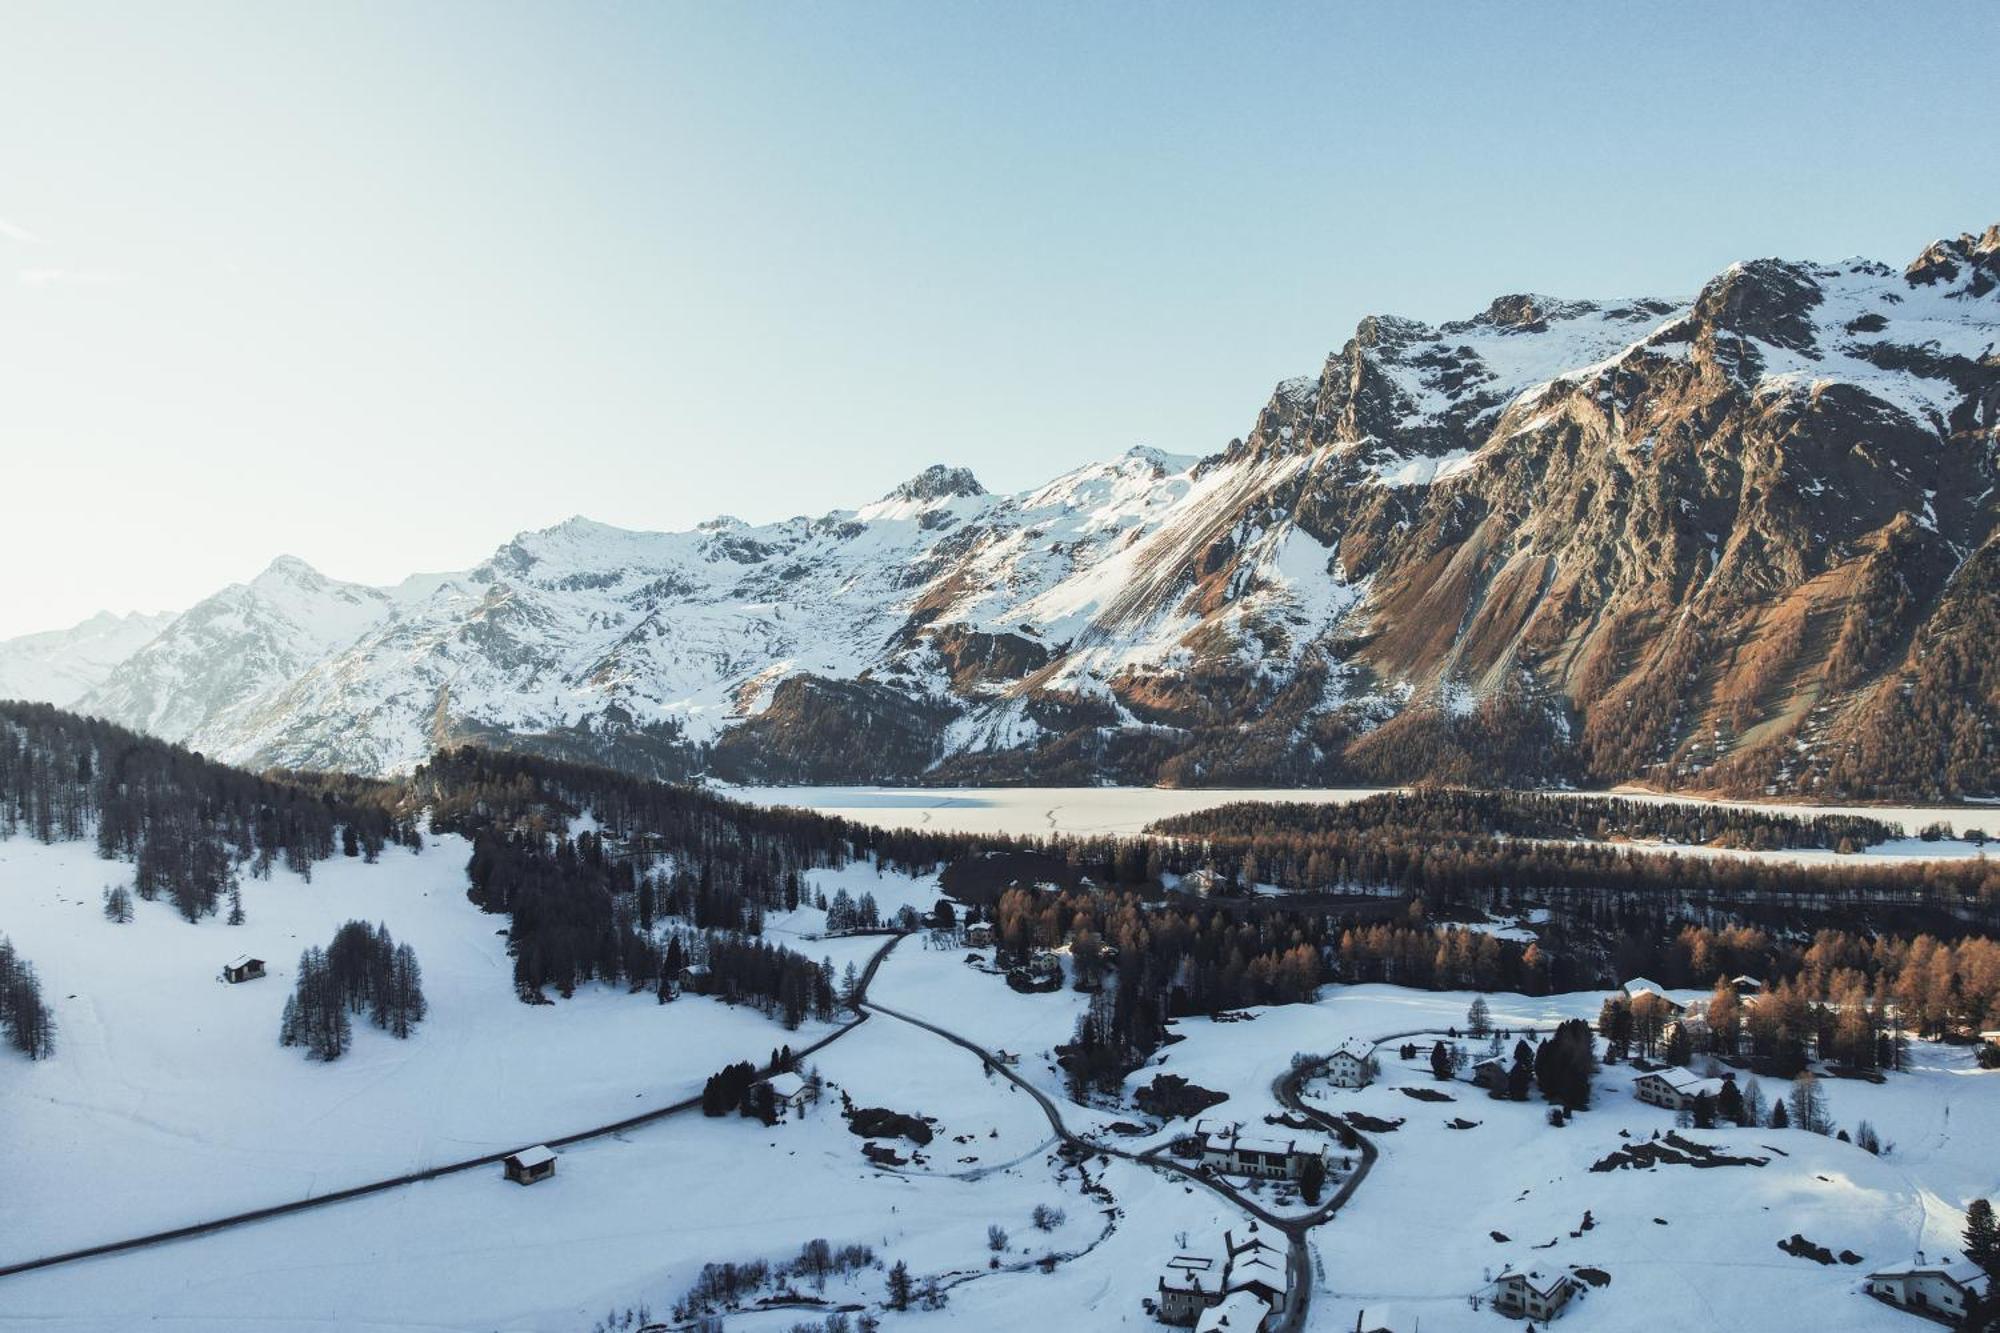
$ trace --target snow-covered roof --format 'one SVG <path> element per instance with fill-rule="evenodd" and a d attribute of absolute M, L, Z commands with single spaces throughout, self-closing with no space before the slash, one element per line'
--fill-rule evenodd
<path fill-rule="evenodd" d="M 1269 1256 L 1276 1257 L 1279 1251 L 1257 1234 L 1249 1234 L 1241 1243 L 1237 1242 L 1231 1232 L 1224 1232 L 1225 1249 L 1232 1258 L 1252 1252 L 1261 1252 Z"/>
<path fill-rule="evenodd" d="M 232 959 L 226 966 L 232 970 L 242 968 L 254 964 L 260 964 L 264 961 L 246 954 Z"/>
<path fill-rule="evenodd" d="M 1682 1068 L 1670 1068 L 1641 1075 L 1642 1079 L 1655 1079 L 1664 1083 L 1681 1095 L 1692 1097 L 1705 1092 L 1712 1097 L 1719 1095 L 1726 1080 L 1722 1078 L 1702 1077 Z"/>
<path fill-rule="evenodd" d="M 805 1080 L 795 1072 L 784 1072 L 772 1076 L 767 1081 L 775 1096 L 784 1100 L 788 1100 L 801 1094 L 806 1088 Z"/>
<path fill-rule="evenodd" d="M 1510 1268 L 1499 1275 L 1495 1280 L 1496 1284 L 1517 1282 L 1525 1286 L 1535 1294 L 1544 1298 L 1551 1297 L 1572 1283 L 1573 1279 L 1565 1272 L 1545 1275 L 1533 1270 L 1519 1270 Z"/>
<path fill-rule="evenodd" d="M 1238 1152 L 1256 1152 L 1269 1155 L 1288 1155 L 1294 1151 L 1296 1141 L 1291 1139 L 1280 1139 L 1264 1136 L 1254 1136 L 1246 1137 L 1239 1135 L 1232 1138 L 1231 1147 Z"/>
<path fill-rule="evenodd" d="M 1941 1256 L 1935 1261 L 1915 1259 L 1885 1266 L 1870 1273 L 1870 1278 L 1890 1278 L 1929 1275 L 1941 1276 L 1964 1288 L 1984 1293 L 1990 1282 L 1990 1276 L 1976 1263 L 1969 1259 Z"/>
<path fill-rule="evenodd" d="M 1252 1292 L 1233 1291 L 1217 1304 L 1204 1310 L 1195 1327 L 1197 1333 L 1254 1333 L 1262 1328 L 1270 1313 L 1270 1305 Z"/>
<path fill-rule="evenodd" d="M 519 1151 L 510 1155 L 508 1160 L 522 1168 L 531 1168 L 555 1161 L 556 1154 L 545 1145 L 537 1145 Z"/>
<path fill-rule="evenodd" d="M 1366 1060 L 1371 1056 L 1373 1048 L 1371 1044 L 1364 1040 L 1356 1038 L 1348 1038 L 1334 1048 L 1330 1058 L 1346 1056 L 1359 1060 Z"/>
<path fill-rule="evenodd" d="M 1263 1285 L 1284 1292 L 1288 1286 L 1285 1265 L 1271 1257 L 1267 1250 L 1259 1249 L 1232 1259 L 1224 1286 L 1229 1291 L 1239 1291 L 1253 1285 Z"/>
<path fill-rule="evenodd" d="M 1197 1292 L 1213 1292 L 1221 1289 L 1221 1276 L 1225 1266 L 1222 1260 L 1213 1255 L 1196 1251 L 1176 1255 L 1166 1262 L 1159 1284 L 1161 1289 Z"/>

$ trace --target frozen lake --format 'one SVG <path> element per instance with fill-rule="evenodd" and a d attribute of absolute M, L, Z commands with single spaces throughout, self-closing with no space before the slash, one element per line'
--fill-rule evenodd
<path fill-rule="evenodd" d="M 1005 834 L 1132 834 L 1154 820 L 1239 801 L 1347 803 L 1395 788 L 1266 789 L 1063 788 L 1055 787 L 979 788 L 818 787 L 813 786 L 721 788 L 725 794 L 759 804 L 797 806 L 886 828 L 904 827 L 953 832 Z M 1833 813 L 1862 815 L 1901 823 L 1912 836 L 1926 824 L 1942 820 L 1962 833 L 1973 827 L 2000 838 L 2000 806 L 1940 807 L 1811 806 L 1777 803 L 1713 802 L 1802 815 Z M 1695 798 L 1622 790 L 1575 795 L 1612 795 L 1646 801 L 1702 803 Z"/>

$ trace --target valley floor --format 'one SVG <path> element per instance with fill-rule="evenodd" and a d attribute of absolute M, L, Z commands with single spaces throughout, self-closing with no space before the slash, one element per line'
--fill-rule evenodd
<path fill-rule="evenodd" d="M 463 898 L 463 848 L 447 838 L 371 867 L 342 860 L 245 888 L 248 925 L 188 925 L 156 903 L 122 927 L 97 914 L 97 891 L 129 871 L 73 846 L 0 841 L 0 926 L 39 967 L 60 1028 L 55 1060 L 0 1060 L 0 1151 L 10 1175 L 0 1263 L 522 1143 L 686 1096 L 718 1065 L 829 1033 L 825 1026 L 790 1033 L 748 1009 L 595 989 L 549 1007 L 515 1004 L 498 924 Z M 299 1327 L 576 1333 L 641 1306 L 663 1320 L 709 1262 L 788 1258 L 813 1238 L 872 1247 L 877 1265 L 798 1289 L 806 1300 L 880 1305 L 887 1266 L 899 1260 L 944 1291 L 944 1308 L 889 1315 L 885 1328 L 1015 1329 L 1025 1318 L 1063 1328 L 1157 1328 L 1141 1306 L 1165 1257 L 1251 1223 L 1225 1196 L 1156 1168 L 1109 1154 L 1069 1161 L 1037 1101 L 944 1037 L 878 1012 L 812 1056 L 828 1097 L 776 1126 L 686 1113 L 563 1149 L 554 1180 L 523 1190 L 489 1167 L 188 1240 L 0 1279 L 0 1330 L 108 1331 L 146 1322 L 183 1330 Z M 1310 1236 L 1310 1329 L 1478 1330 L 1517 1327 L 1472 1302 L 1507 1264 L 1599 1268 L 1611 1279 L 1571 1308 L 1564 1329 L 1923 1328 L 1857 1292 L 1868 1267 L 1955 1247 L 1968 1198 L 2000 1192 L 2000 1074 L 1976 1071 L 1962 1048 L 1916 1044 L 1913 1070 L 1880 1084 L 1827 1080 L 1835 1123 L 1872 1122 L 1894 1149 L 1883 1157 L 1797 1130 L 1687 1131 L 1764 1165 L 1592 1172 L 1593 1162 L 1673 1127 L 1673 1116 L 1633 1100 L 1629 1065 L 1602 1071 L 1591 1110 L 1554 1129 L 1539 1102 L 1509 1104 L 1400 1060 L 1390 1040 L 1378 1084 L 1357 1092 L 1308 1083 L 1304 1100 L 1330 1115 L 1355 1110 L 1396 1128 L 1372 1134 L 1380 1158 L 1346 1206 Z M 1472 996 L 1374 986 L 1328 987 L 1318 1002 L 1185 1021 L 1126 1093 L 1166 1071 L 1230 1095 L 1207 1114 L 1280 1135 L 1316 1135 L 1263 1123 L 1284 1110 L 1272 1087 L 1296 1053 L 1462 1025 Z M 1072 1106 L 1052 1057 L 1088 999 L 1069 990 L 1030 996 L 918 934 L 888 952 L 869 999 L 1019 1059 L 1014 1071 L 1057 1104 L 1068 1129 L 1123 1153 L 1167 1145 L 1186 1124 L 1155 1125 L 1126 1105 Z M 382 920 L 423 959 L 433 1014 L 409 1043 L 360 1027 L 350 1056 L 323 1067 L 274 1042 L 291 957 L 350 917 Z M 906 1160 L 879 1170 L 840 1117 L 841 1099 L 930 1118 L 932 1141 L 882 1140 Z M 1600 994 L 1489 997 L 1495 1023 L 1516 1029 L 1596 1014 Z M 927 905 L 936 884 L 852 866 L 815 886 Z M 883 938 L 813 939 L 824 918 L 808 907 L 768 928 L 813 955 L 866 959 Z M 225 956 L 269 954 L 279 976 L 232 988 L 212 979 Z M 728 1318 L 745 1333 L 784 1333 L 817 1313 L 794 1305 Z M 1793 1232 L 1864 1262 L 1824 1266 L 1777 1249 Z M 1246 1199 L 1283 1217 L 1299 1213 L 1282 1187 L 1237 1185 Z M 1063 1214 L 1047 1232 L 1029 1219 L 1038 1204 Z"/>
<path fill-rule="evenodd" d="M 1346 804 L 1397 789 L 1389 787 L 1313 789 L 1201 789 L 1130 787 L 1072 788 L 794 787 L 721 787 L 723 794 L 757 804 L 795 806 L 877 827 L 993 835 L 1133 835 L 1154 821 L 1245 801 Z M 1935 821 L 1949 824 L 1962 834 L 1975 829 L 2000 840 L 2000 805 L 1938 807 L 1832 806 L 1702 800 L 1622 788 L 1611 792 L 1547 793 L 1552 795 L 1605 796 L 1659 803 L 1717 804 L 1792 815 L 1849 814 L 1901 823 L 1911 835 Z M 1907 860 L 1980 855 L 1980 849 L 1964 842 L 1926 843 L 1913 836 L 1869 849 L 1864 855 Z M 1853 862 L 1855 858 L 1826 852 L 1710 853 L 1705 848 L 1661 847 L 1663 851 L 1781 858 L 1809 862 Z"/>

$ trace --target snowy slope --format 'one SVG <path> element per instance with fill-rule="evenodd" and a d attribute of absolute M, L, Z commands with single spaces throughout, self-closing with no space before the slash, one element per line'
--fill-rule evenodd
<path fill-rule="evenodd" d="M 692 996 L 665 1007 L 621 987 L 586 986 L 564 1003 L 530 1007 L 515 1000 L 503 917 L 487 916 L 467 901 L 463 839 L 431 838 L 421 855 L 391 849 L 377 865 L 338 857 L 316 866 L 309 883 L 283 870 L 242 884 L 246 924 L 185 923 L 164 903 L 138 903 L 133 923 L 109 924 L 98 909 L 103 887 L 130 880 L 131 866 L 97 859 L 93 844 L 0 840 L 0 929 L 37 968 L 56 1019 L 58 1054 L 48 1061 L 0 1060 L 0 1142 L 38 1151 L 9 1151 L 9 1206 L 0 1212 L 0 1262 L 177 1225 L 509 1148 L 632 1115 L 697 1093 L 708 1074 L 737 1059 L 763 1060 L 780 1041 L 801 1045 L 830 1029 L 812 1022 L 793 1033 L 755 1012 Z M 352 918 L 382 923 L 419 955 L 430 1013 L 411 1039 L 399 1042 L 358 1021 L 352 1050 L 334 1064 L 316 1064 L 277 1043 L 278 1023 L 300 953 Z M 773 932 L 814 959 L 865 962 L 880 938 L 798 941 L 791 931 L 820 925 L 816 911 Z M 865 886 L 891 909 L 911 897 L 929 906 L 931 887 L 867 872 Z M 216 978 L 222 963 L 243 952 L 268 960 L 269 978 L 232 986 Z M 814 889 L 864 888 L 859 876 L 833 870 L 808 877 Z M 106 1209 L 104 1190 L 117 1180 L 117 1208 Z"/>
<path fill-rule="evenodd" d="M 36 633 L 0 641 L 0 698 L 21 699 L 66 707 L 100 684 L 116 667 L 141 649 L 175 619 L 170 613 L 132 613 L 124 615 L 102 612 L 68 629 Z"/>

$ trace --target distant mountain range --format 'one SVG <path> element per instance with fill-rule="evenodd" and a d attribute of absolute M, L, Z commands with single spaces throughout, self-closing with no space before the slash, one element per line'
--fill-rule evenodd
<path fill-rule="evenodd" d="M 1428 779 L 1496 783 L 1637 781 L 1720 793 L 1922 798 L 2000 794 L 2000 542 L 2000 227 L 1933 244 L 1905 268 L 1763 260 L 1731 266 L 1691 300 L 1572 301 L 1517 294 L 1452 324 L 1370 317 L 1316 374 L 1281 383 L 1246 437 L 1198 461 L 1140 448 L 1017 495 L 989 495 L 966 469 L 933 467 L 871 505 L 755 527 L 726 517 L 677 534 L 624 531 L 579 518 L 515 538 L 472 569 L 377 589 L 337 583 L 290 558 L 170 619 L 97 617 L 74 630 L 0 643 L 0 693 L 62 702 L 242 763 L 400 772 L 441 743 L 474 738 L 660 775 L 779 781 L 1305 784 Z"/>

